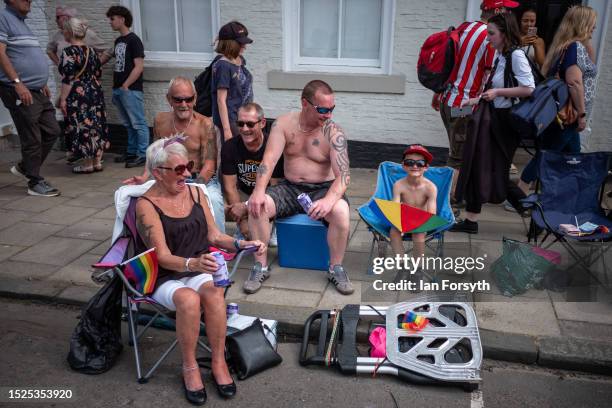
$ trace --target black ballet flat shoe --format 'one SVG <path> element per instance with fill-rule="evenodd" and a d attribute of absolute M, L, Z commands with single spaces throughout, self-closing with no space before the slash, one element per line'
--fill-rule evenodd
<path fill-rule="evenodd" d="M 192 405 L 201 406 L 205 404 L 207 400 L 207 396 L 206 391 L 204 387 L 199 390 L 193 391 L 188 390 L 183 380 L 183 384 L 186 400 L 192 404 Z"/>
<path fill-rule="evenodd" d="M 235 382 L 236 381 L 233 381 L 229 384 L 218 384 L 214 376 L 212 376 L 212 379 L 216 387 L 218 393 L 222 398 L 227 399 L 233 398 L 236 394 L 237 388 Z"/>

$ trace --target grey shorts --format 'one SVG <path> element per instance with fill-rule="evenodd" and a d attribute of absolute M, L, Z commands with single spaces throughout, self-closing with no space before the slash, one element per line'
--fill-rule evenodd
<path fill-rule="evenodd" d="M 299 213 L 305 213 L 296 197 L 302 193 L 307 193 L 313 202 L 322 198 L 326 195 L 333 181 L 329 181 L 321 183 L 292 183 L 283 178 L 277 185 L 267 187 L 266 192 L 272 199 L 276 207 L 276 218 L 284 218 Z M 342 198 L 348 203 L 350 203 L 344 194 Z"/>

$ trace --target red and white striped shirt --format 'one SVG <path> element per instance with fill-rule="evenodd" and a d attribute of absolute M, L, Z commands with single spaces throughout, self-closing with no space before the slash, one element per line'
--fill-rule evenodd
<path fill-rule="evenodd" d="M 470 23 L 459 36 L 459 66 L 456 72 L 454 80 L 451 78 L 452 87 L 446 92 L 445 97 L 446 103 L 451 107 L 460 107 L 462 100 L 476 97 L 486 79 L 487 75 L 491 69 L 494 55 L 494 51 L 487 40 L 487 25 L 479 21 Z"/>

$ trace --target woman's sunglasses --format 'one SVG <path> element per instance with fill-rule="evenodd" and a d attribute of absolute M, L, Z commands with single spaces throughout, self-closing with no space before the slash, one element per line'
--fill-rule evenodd
<path fill-rule="evenodd" d="M 250 129 L 254 128 L 257 124 L 261 122 L 261 120 L 259 120 L 255 122 L 243 121 L 236 121 L 236 126 L 237 124 L 238 128 L 242 128 L 245 125 Z"/>
<path fill-rule="evenodd" d="M 404 161 L 403 159 L 403 164 L 408 167 L 412 167 L 416 165 L 418 168 L 422 168 L 426 166 L 427 164 L 425 160 L 421 159 L 419 160 L 405 159 Z"/>
<path fill-rule="evenodd" d="M 312 103 L 312 102 L 305 98 L 309 104 L 311 104 L 319 114 L 325 114 L 332 113 L 335 108 L 335 105 L 330 108 L 324 107 L 319 106 Z"/>
<path fill-rule="evenodd" d="M 193 96 L 185 97 L 177 97 L 173 96 L 171 97 L 174 102 L 178 104 L 182 103 L 183 102 L 190 103 L 194 101 L 195 97 L 195 95 L 191 95 Z"/>
<path fill-rule="evenodd" d="M 175 172 L 177 176 L 180 176 L 184 174 L 185 170 L 189 171 L 191 173 L 195 165 L 194 161 L 192 160 L 185 164 L 180 164 L 173 168 L 159 166 L 158 169 L 171 170 Z"/>

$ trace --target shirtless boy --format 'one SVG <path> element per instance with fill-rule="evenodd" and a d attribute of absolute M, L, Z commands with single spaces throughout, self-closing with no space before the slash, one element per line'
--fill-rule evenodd
<path fill-rule="evenodd" d="M 437 189 L 434 183 L 423 176 L 433 158 L 430 152 L 420 144 L 409 145 L 403 154 L 403 167 L 407 174 L 405 177 L 397 181 L 393 187 L 393 201 L 421 209 L 433 214 L 437 212 L 436 200 L 437 194 Z M 425 233 L 412 233 L 413 249 L 413 257 L 419 257 L 425 254 Z M 404 255 L 404 250 L 401 232 L 395 228 L 391 228 L 390 232 L 391 244 L 393 250 L 395 254 Z"/>

